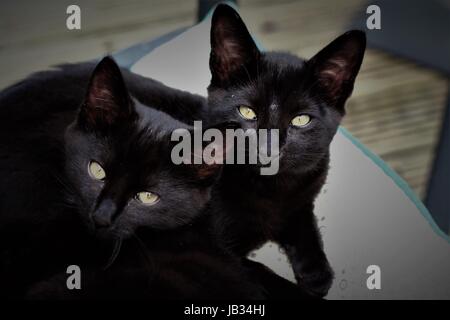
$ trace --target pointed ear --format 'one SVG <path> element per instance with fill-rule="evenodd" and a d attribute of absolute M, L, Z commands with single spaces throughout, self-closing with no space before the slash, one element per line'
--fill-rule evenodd
<path fill-rule="evenodd" d="M 345 102 L 352 92 L 355 79 L 359 71 L 364 55 L 366 44 L 366 37 L 364 31 L 354 30 L 341 35 L 318 53 L 306 63 L 312 68 L 312 79 L 318 86 L 320 93 L 329 103 L 343 111 Z"/>
<path fill-rule="evenodd" d="M 134 107 L 127 90 L 119 68 L 113 59 L 109 57 L 104 57 L 96 67 L 92 74 L 87 90 L 84 102 L 81 107 L 78 119 L 78 124 L 86 129 L 95 130 L 104 130 L 120 123 L 131 120 L 135 114 Z"/>
<path fill-rule="evenodd" d="M 211 43 L 210 68 L 212 75 L 211 85 L 221 87 L 226 87 L 234 79 L 238 79 L 244 76 L 246 80 L 250 76 L 256 75 L 256 67 L 260 53 L 245 25 L 236 11 L 231 7 L 224 4 L 219 4 L 215 10 L 212 18 L 211 27 Z"/>

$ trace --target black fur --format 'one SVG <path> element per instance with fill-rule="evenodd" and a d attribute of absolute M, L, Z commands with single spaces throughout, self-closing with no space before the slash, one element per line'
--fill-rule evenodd
<path fill-rule="evenodd" d="M 170 135 L 174 128 L 191 128 L 157 109 L 163 108 L 181 120 L 186 116 L 192 117 L 192 110 L 202 110 L 203 99 L 164 86 L 154 81 L 140 77 L 119 69 L 112 59 L 106 57 L 96 66 L 92 64 L 69 65 L 34 75 L 0 93 L 0 296 L 11 298 L 212 298 L 265 298 L 267 292 L 240 259 L 219 249 L 208 225 L 204 208 L 210 197 L 211 187 L 220 173 L 220 166 L 196 165 L 174 165 L 169 157 L 172 146 Z M 66 268 L 74 263 L 82 268 L 82 291 L 68 291 L 66 287 Z M 141 204 L 134 196 L 141 191 L 151 191 L 161 198 L 152 206 Z M 106 172 L 105 180 L 96 180 L 89 175 L 88 167 L 91 160 L 99 162 Z M 277 279 L 276 275 L 266 271 L 269 279 Z"/>
<path fill-rule="evenodd" d="M 308 61 L 286 53 L 260 52 L 253 41 L 245 25 L 235 11 L 227 5 L 219 5 L 212 18 L 210 68 L 213 75 L 208 89 L 209 119 L 211 123 L 226 121 L 237 123 L 243 128 L 266 129 L 279 129 L 280 141 L 280 166 L 278 174 L 271 176 L 260 176 L 259 165 L 235 165 L 225 166 L 221 180 L 214 193 L 211 205 L 218 220 L 216 224 L 228 238 L 228 246 L 241 255 L 245 255 L 268 240 L 276 241 L 284 248 L 291 261 L 298 283 L 317 296 L 325 296 L 332 283 L 333 273 L 325 255 L 314 215 L 314 201 L 326 179 L 329 161 L 329 145 L 345 113 L 344 104 L 352 91 L 355 78 L 362 62 L 365 48 L 365 34 L 360 31 L 348 32 L 336 39 Z M 257 120 L 246 120 L 238 114 L 239 105 L 250 106 L 257 114 Z M 312 121 L 306 127 L 294 127 L 289 122 L 299 114 L 308 114 Z"/>

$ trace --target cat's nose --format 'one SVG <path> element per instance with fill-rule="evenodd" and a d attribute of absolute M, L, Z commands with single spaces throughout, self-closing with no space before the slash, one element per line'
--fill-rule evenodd
<path fill-rule="evenodd" d="M 97 208 L 94 212 L 92 218 L 97 228 L 98 227 L 106 227 L 110 226 L 112 222 L 112 218 L 116 212 L 117 208 L 115 204 L 112 200 L 108 199 L 105 199 L 99 204 Z"/>

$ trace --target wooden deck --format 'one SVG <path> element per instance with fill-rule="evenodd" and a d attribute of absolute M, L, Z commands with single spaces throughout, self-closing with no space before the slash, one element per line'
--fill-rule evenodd
<path fill-rule="evenodd" d="M 196 0 L 153 0 L 75 1 L 82 9 L 82 31 L 69 31 L 65 28 L 66 8 L 70 2 L 43 0 L 38 4 L 31 1 L 0 3 L 0 89 L 34 71 L 59 63 L 82 61 L 124 48 L 136 43 L 151 39 L 180 27 L 193 24 L 195 20 Z M 420 196 L 424 195 L 432 162 L 448 88 L 448 80 L 436 72 L 422 68 L 407 61 L 377 50 L 369 49 L 367 54 L 352 97 L 348 104 L 348 114 L 344 122 L 344 126 L 399 173 Z M 352 16 L 365 1 L 358 0 L 334 1 L 326 0 L 284 0 L 280 1 L 260 0 L 240 0 L 241 15 L 251 31 L 267 49 L 289 51 L 308 58 L 345 30 Z"/>

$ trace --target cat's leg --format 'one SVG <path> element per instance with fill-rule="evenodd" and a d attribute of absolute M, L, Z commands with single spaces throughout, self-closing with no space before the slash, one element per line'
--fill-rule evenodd
<path fill-rule="evenodd" d="M 332 284 L 334 274 L 332 269 L 323 250 L 323 245 L 321 236 L 313 210 L 313 204 L 306 208 L 302 208 L 302 212 L 297 212 L 289 218 L 278 241 L 285 251 L 292 265 L 297 282 L 316 296 L 323 297 L 327 294 Z"/>
<path fill-rule="evenodd" d="M 309 299 L 316 299 L 317 296 L 312 295 L 306 290 L 292 282 L 280 276 L 261 263 L 244 258 L 242 262 L 244 266 L 255 281 L 259 283 L 264 288 L 267 299 L 272 300 L 286 300 Z"/>

